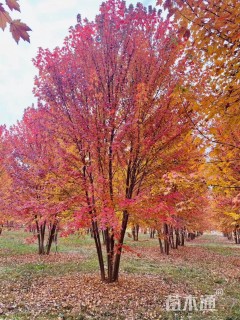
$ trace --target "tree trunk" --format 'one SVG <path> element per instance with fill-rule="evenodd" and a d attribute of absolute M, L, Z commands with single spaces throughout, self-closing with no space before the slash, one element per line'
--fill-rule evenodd
<path fill-rule="evenodd" d="M 133 226 L 132 229 L 132 235 L 133 241 L 136 241 L 136 235 L 135 230 L 135 226 Z"/>
<path fill-rule="evenodd" d="M 184 246 L 185 244 L 185 232 L 182 228 L 181 231 L 181 244 L 179 245 Z"/>
<path fill-rule="evenodd" d="M 114 282 L 118 280 L 119 272 L 120 261 L 121 257 L 122 249 L 125 233 L 127 228 L 129 213 L 125 210 L 123 213 L 122 226 L 119 241 L 118 240 L 115 256 L 114 264 L 112 281 Z"/>
<path fill-rule="evenodd" d="M 153 239 L 154 239 L 155 235 L 155 229 L 154 228 L 150 228 L 150 238 Z"/>
<path fill-rule="evenodd" d="M 235 228 L 233 233 L 234 235 L 234 237 L 235 243 L 238 244 L 237 234 L 237 230 Z"/>
<path fill-rule="evenodd" d="M 57 222 L 56 222 L 52 225 L 51 225 L 50 229 L 47 243 L 46 248 L 46 254 L 49 255 L 51 249 L 52 243 L 53 242 L 56 231 L 57 226 Z"/>
<path fill-rule="evenodd" d="M 164 253 L 163 246 L 161 238 L 162 233 L 160 232 L 162 231 L 158 231 L 158 236 L 160 251 L 162 255 Z"/>
<path fill-rule="evenodd" d="M 41 225 L 39 227 L 39 224 L 37 220 L 37 216 L 34 218 L 36 218 L 35 222 L 36 222 L 37 235 L 38 241 L 38 252 L 40 255 L 44 255 L 45 254 L 44 241 L 45 232 L 46 222 L 45 222 Z"/>
<path fill-rule="evenodd" d="M 103 245 L 106 245 L 106 240 L 105 233 L 102 229 L 102 239 Z"/>
<path fill-rule="evenodd" d="M 108 227 L 105 231 L 106 246 L 107 256 L 107 262 L 108 274 L 108 278 L 107 280 L 109 283 L 113 282 L 113 269 L 114 251 L 114 237 L 113 230 L 109 230 L 109 228 Z"/>
<path fill-rule="evenodd" d="M 135 227 L 136 231 L 136 241 L 140 240 L 139 239 L 139 226 L 138 223 Z"/>
<path fill-rule="evenodd" d="M 98 226 L 97 222 L 93 219 L 92 220 L 92 230 L 94 239 L 97 252 L 99 265 L 100 269 L 101 279 L 103 281 L 105 281 L 105 274 L 104 263 L 102 249 L 101 243 Z"/>
<path fill-rule="evenodd" d="M 133 239 L 134 241 L 138 241 L 139 235 L 139 225 L 137 224 L 136 226 L 135 224 L 132 228 L 132 233 Z"/>
<path fill-rule="evenodd" d="M 169 255 L 169 237 L 168 226 L 165 222 L 163 226 L 164 236 L 164 250 L 165 254 Z"/>
<path fill-rule="evenodd" d="M 175 230 L 176 240 L 175 244 L 176 250 L 180 244 L 179 230 L 177 227 Z"/>
<path fill-rule="evenodd" d="M 170 226 L 168 228 L 169 232 L 168 230 L 169 234 L 169 242 L 172 249 L 175 249 L 174 236 L 173 232 L 173 228 L 174 227 Z"/>

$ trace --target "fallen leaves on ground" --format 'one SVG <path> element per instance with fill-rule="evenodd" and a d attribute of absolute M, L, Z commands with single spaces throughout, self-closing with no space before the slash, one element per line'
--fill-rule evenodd
<path fill-rule="evenodd" d="M 121 272 L 119 282 L 114 284 L 108 284 L 100 281 L 97 273 L 74 272 L 69 274 L 59 275 L 43 274 L 39 276 L 23 274 L 15 279 L 7 278 L 0 282 L 0 313 L 10 319 L 15 315 L 24 315 L 24 319 L 115 319 L 137 319 L 158 319 L 165 309 L 166 299 L 168 295 L 178 294 L 182 297 L 193 294 L 202 294 L 197 290 L 193 292 L 194 282 L 190 285 L 182 279 L 171 278 L 171 274 L 130 274 Z M 165 266 L 178 271 L 197 266 L 211 277 L 224 277 L 228 284 L 237 285 L 239 277 L 237 270 L 240 260 L 239 254 L 228 256 L 215 252 L 204 246 L 204 237 L 194 241 L 195 246 L 189 245 L 172 251 L 169 257 L 160 255 L 157 247 L 147 248 L 141 248 L 141 259 L 148 259 L 149 263 L 153 262 L 158 264 L 160 268 Z M 0 263 L 0 268 L 12 263 L 17 265 L 35 263 L 39 260 L 53 264 L 57 262 L 56 269 L 60 262 L 85 260 L 79 254 L 75 253 L 62 254 L 39 258 L 36 254 L 5 256 Z M 222 284 L 216 283 L 216 287 L 211 289 L 221 288 Z M 235 245 L 233 250 L 240 250 Z M 124 259 L 129 259 L 127 252 Z"/>

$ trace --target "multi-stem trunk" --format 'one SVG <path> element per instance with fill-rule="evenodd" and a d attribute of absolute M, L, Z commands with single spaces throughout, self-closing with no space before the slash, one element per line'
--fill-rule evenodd
<path fill-rule="evenodd" d="M 37 235 L 38 241 L 38 251 L 40 255 L 44 255 L 45 254 L 44 241 L 45 236 L 46 220 L 43 224 L 39 225 L 37 218 L 38 217 L 34 217 L 36 218 L 35 222 L 36 222 Z"/>
<path fill-rule="evenodd" d="M 107 258 L 107 263 L 108 277 L 107 281 L 109 282 L 113 282 L 113 272 L 114 254 L 114 243 L 115 243 L 113 230 L 109 230 L 109 228 L 106 228 L 105 233 L 106 248 Z"/>
<path fill-rule="evenodd" d="M 46 247 L 46 254 L 49 255 L 51 249 L 52 243 L 56 234 L 57 228 L 57 222 L 55 222 L 50 226 L 48 239 Z"/>
<path fill-rule="evenodd" d="M 101 280 L 110 283 L 118 281 L 120 263 L 124 239 L 127 227 L 128 219 L 128 212 L 124 210 L 123 215 L 121 230 L 120 235 L 118 240 L 115 239 L 114 230 L 107 228 L 104 232 L 106 244 L 107 264 L 107 277 L 105 271 L 103 255 L 103 250 L 101 245 L 100 236 L 100 232 L 96 221 L 92 221 L 94 237 L 98 256 L 98 260 L 100 269 L 101 276 Z"/>
<path fill-rule="evenodd" d="M 104 264 L 104 262 L 102 248 L 100 236 L 100 233 L 97 222 L 94 218 L 93 216 L 92 219 L 92 227 L 93 235 L 97 252 L 99 265 L 101 277 L 101 280 L 104 281 L 106 280 Z"/>
<path fill-rule="evenodd" d="M 132 228 L 132 236 L 134 241 L 138 241 L 139 235 L 139 225 L 137 224 L 138 225 L 134 225 Z"/>

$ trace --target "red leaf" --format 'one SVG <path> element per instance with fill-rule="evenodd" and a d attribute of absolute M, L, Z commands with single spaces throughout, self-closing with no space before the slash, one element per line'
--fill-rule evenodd
<path fill-rule="evenodd" d="M 20 6 L 18 2 L 16 1 L 18 0 L 5 0 L 6 4 L 12 12 L 12 10 L 16 10 L 20 12 Z"/>
<path fill-rule="evenodd" d="M 0 6 L 0 28 L 2 28 L 4 30 L 8 22 L 9 23 L 11 22 L 11 18 L 8 12 L 6 11 L 5 10 L 2 5 L 1 3 Z"/>
<path fill-rule="evenodd" d="M 28 33 L 28 31 L 32 31 L 31 30 L 25 23 L 23 23 L 18 19 L 19 20 L 14 20 L 11 22 L 10 31 L 11 32 L 14 39 L 18 44 L 20 38 L 21 38 L 25 41 L 31 42 L 30 41 L 30 37 Z"/>

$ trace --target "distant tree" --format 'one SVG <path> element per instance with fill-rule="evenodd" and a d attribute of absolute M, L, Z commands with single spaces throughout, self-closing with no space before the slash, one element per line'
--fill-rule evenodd
<path fill-rule="evenodd" d="M 7 207 L 7 212 L 11 213 L 12 220 L 19 220 L 27 226 L 36 229 L 39 248 L 39 254 L 49 254 L 54 236 L 58 228 L 63 214 L 66 220 L 67 213 L 65 209 L 71 210 L 71 204 L 68 202 L 73 200 L 73 192 L 78 189 L 74 185 L 74 190 L 70 181 L 65 179 L 61 171 L 62 163 L 60 158 L 55 157 L 56 152 L 55 150 L 58 146 L 57 140 L 52 137 L 47 129 L 46 123 L 47 117 L 40 109 L 28 108 L 25 112 L 22 120 L 18 124 L 11 127 L 6 133 L 5 143 L 7 151 L 4 155 L 5 168 L 8 174 L 11 178 L 11 184 L 8 188 L 8 197 L 11 201 L 6 203 L 6 200 L 1 198 L 0 203 Z M 60 182 L 55 172 L 62 177 Z M 4 189 L 2 185 L 0 191 Z"/>

